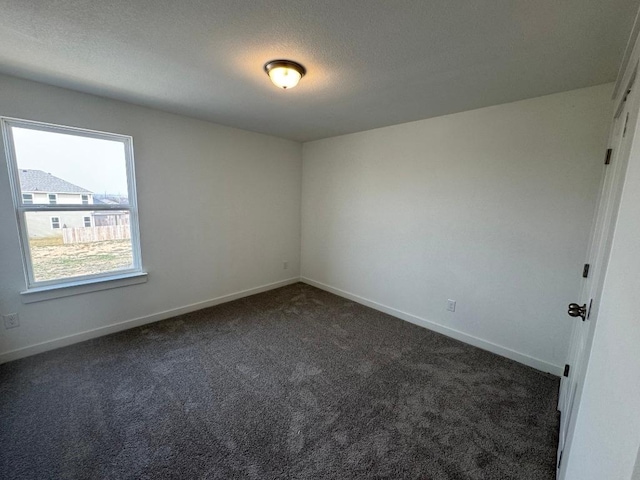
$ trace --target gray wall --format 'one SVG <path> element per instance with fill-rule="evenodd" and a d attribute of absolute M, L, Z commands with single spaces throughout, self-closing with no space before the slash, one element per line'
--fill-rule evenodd
<path fill-rule="evenodd" d="M 566 305 L 578 298 L 582 269 L 602 171 L 610 120 L 610 84 L 308 143 L 303 149 L 302 275 L 316 284 L 367 302 L 374 306 L 541 369 L 559 373 L 566 357 L 571 321 L 566 315 Z M 455 314 L 445 310 L 447 298 L 458 301 Z"/>
<path fill-rule="evenodd" d="M 89 331 L 99 334 L 125 327 L 119 323 L 142 318 L 299 276 L 301 148 L 299 143 L 253 133 L 5 76 L 0 76 L 0 115 L 42 121 L 134 136 L 143 264 L 149 275 L 148 283 L 24 305 L 19 294 L 25 287 L 18 237 L 3 150 L 0 165 L 0 313 L 19 312 L 21 326 L 7 331 L 0 327 L 0 354 Z M 283 270 L 283 261 L 288 261 L 289 269 Z"/>
<path fill-rule="evenodd" d="M 566 354 L 570 324 L 565 315 L 566 305 L 577 298 L 588 233 L 598 189 L 607 134 L 610 84 L 309 143 L 300 144 L 0 75 L 0 114 L 132 135 L 135 147 L 143 262 L 150 275 L 147 284 L 25 305 L 19 299 L 24 282 L 4 160 L 0 165 L 0 221 L 9 228 L 1 229 L 0 312 L 19 312 L 22 327 L 0 332 L 0 353 L 112 326 L 194 305 L 226 295 L 297 277 L 300 273 L 301 215 L 303 220 L 302 242 L 303 276 L 339 293 L 356 295 L 398 315 L 539 368 L 558 373 Z M 458 301 L 455 314 L 444 310 L 449 297 Z"/>

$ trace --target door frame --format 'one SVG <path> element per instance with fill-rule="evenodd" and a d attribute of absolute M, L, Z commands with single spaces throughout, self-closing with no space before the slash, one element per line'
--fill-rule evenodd
<path fill-rule="evenodd" d="M 612 124 L 609 137 L 608 146 L 612 151 L 610 164 L 605 166 L 600 186 L 599 197 L 590 236 L 587 260 L 591 267 L 589 277 L 582 285 L 579 303 L 585 303 L 591 314 L 584 322 L 578 318 L 574 319 L 568 355 L 569 376 L 561 378 L 561 387 L 558 405 L 561 415 L 557 464 L 558 479 L 563 480 L 561 467 L 563 455 L 570 445 L 575 425 L 575 419 L 579 406 L 593 341 L 602 291 L 627 168 L 636 130 L 640 108 L 640 83 L 634 85 L 638 70 L 637 63 L 627 78 L 622 94 L 615 99 Z"/>

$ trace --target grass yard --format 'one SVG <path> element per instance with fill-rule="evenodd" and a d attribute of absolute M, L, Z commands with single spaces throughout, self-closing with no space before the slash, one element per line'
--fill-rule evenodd
<path fill-rule="evenodd" d="M 131 240 L 114 240 L 86 243 L 64 244 L 61 237 L 30 239 L 30 245 L 35 281 L 44 281 L 74 276 L 88 275 L 102 273 L 109 271 L 128 268 L 132 266 L 132 255 Z"/>

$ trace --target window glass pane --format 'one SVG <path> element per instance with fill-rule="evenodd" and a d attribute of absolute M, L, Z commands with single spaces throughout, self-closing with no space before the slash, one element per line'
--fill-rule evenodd
<path fill-rule="evenodd" d="M 125 271 L 140 271 L 139 244 L 133 245 L 132 238 L 137 239 L 138 226 L 130 220 L 135 217 L 135 192 L 129 189 L 128 173 L 133 174 L 130 137 L 124 136 L 2 118 L 3 133 L 11 135 L 14 152 L 6 158 L 18 181 L 14 186 L 20 189 L 13 194 L 22 200 L 22 208 L 18 209 L 21 236 L 28 249 L 29 257 L 25 258 L 30 289 L 41 283 L 85 277 L 108 276 Z"/>
<path fill-rule="evenodd" d="M 99 139 L 75 135 L 24 128 L 11 127 L 15 148 L 15 154 L 20 181 L 21 192 L 34 192 L 33 203 L 38 204 L 128 204 L 128 197 L 125 143 L 120 141 Z"/>
<path fill-rule="evenodd" d="M 131 237 L 129 223 L 129 215 L 128 211 L 91 212 L 95 226 L 85 227 L 87 211 L 75 212 L 25 212 L 25 219 L 33 269 L 34 281 L 39 282 L 88 275 L 93 275 L 133 268 Z M 54 218 L 58 222 L 59 228 L 52 228 Z M 50 214 L 55 213 L 55 218 Z"/>

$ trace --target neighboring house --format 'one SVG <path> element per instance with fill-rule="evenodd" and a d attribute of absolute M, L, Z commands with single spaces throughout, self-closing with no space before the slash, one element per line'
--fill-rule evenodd
<path fill-rule="evenodd" d="M 122 211 L 99 211 L 93 212 L 93 216 L 94 226 L 106 226 L 129 225 L 129 213 L 127 209 Z M 127 197 L 112 195 L 100 195 L 96 194 L 94 197 L 94 204 L 119 205 L 128 205 L 128 201 Z"/>
<path fill-rule="evenodd" d="M 20 169 L 19 173 L 23 204 L 94 204 L 94 197 L 92 192 L 40 170 Z M 62 228 L 81 227 L 90 227 L 95 225 L 92 212 L 60 212 L 54 216 L 49 212 L 30 212 L 27 216 L 27 225 L 29 238 L 40 237 L 62 236 Z"/>

